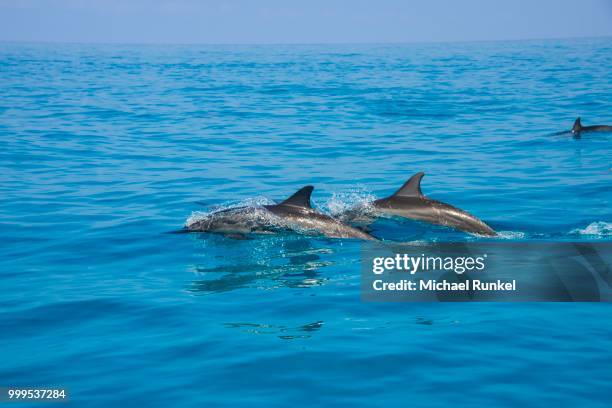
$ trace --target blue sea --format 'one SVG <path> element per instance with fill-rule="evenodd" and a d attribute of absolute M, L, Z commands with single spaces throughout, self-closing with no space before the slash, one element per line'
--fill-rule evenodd
<path fill-rule="evenodd" d="M 438 44 L 214 46 L 176 45 L 0 44 L 0 386 L 67 387 L 72 406 L 223 407 L 247 405 L 273 407 L 306 406 L 372 407 L 439 406 L 572 406 L 609 407 L 612 396 L 612 310 L 608 304 L 570 303 L 367 303 L 360 300 L 360 242 L 287 233 L 239 240 L 213 234 L 168 234 L 182 228 L 189 217 L 233 205 L 284 199 L 304 185 L 314 184 L 313 203 L 329 215 L 391 193 L 415 172 L 424 171 L 423 193 L 472 212 L 501 233 L 500 241 L 612 241 L 612 134 L 585 134 L 579 139 L 558 132 L 568 130 L 579 115 L 584 125 L 612 123 L 612 38 L 598 39 Z M 373 234 L 390 241 L 476 241 L 485 239 L 410 221 L 382 220 L 373 225 Z"/>

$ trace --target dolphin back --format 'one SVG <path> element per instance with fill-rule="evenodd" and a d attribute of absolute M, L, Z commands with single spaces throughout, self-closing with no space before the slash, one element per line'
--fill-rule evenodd
<path fill-rule="evenodd" d="M 430 199 L 423 194 L 421 188 L 421 181 L 425 174 L 422 171 L 412 176 L 402 187 L 389 197 L 375 201 L 374 206 L 377 212 L 454 228 L 465 232 L 489 236 L 494 236 L 498 234 L 485 223 L 468 212 L 446 203 Z"/>

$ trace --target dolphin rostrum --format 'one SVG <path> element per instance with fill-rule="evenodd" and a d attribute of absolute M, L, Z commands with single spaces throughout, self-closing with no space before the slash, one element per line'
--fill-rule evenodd
<path fill-rule="evenodd" d="M 420 185 L 424 172 L 419 172 L 411 177 L 402 187 L 389 197 L 377 200 L 372 203 L 374 212 L 379 214 L 397 216 L 444 226 L 450 227 L 470 233 L 475 234 L 489 236 L 496 236 L 497 234 L 492 228 L 479 219 L 465 211 L 445 203 L 431 199 L 423 195 Z"/>
<path fill-rule="evenodd" d="M 581 123 L 581 119 L 579 116 L 575 121 L 571 131 L 573 134 L 578 136 L 582 132 L 612 132 L 612 126 L 604 125 L 599 125 L 583 126 Z"/>
<path fill-rule="evenodd" d="M 188 232 L 212 232 L 221 233 L 231 236 L 241 236 L 247 233 L 272 233 L 281 230 L 289 230 L 335 238 L 352 238 L 366 240 L 378 240 L 364 231 L 359 230 L 325 214 L 319 212 L 312 208 L 310 198 L 314 188 L 306 185 L 281 203 L 272 205 L 237 207 L 213 212 L 203 217 L 187 223 L 184 229 Z"/>

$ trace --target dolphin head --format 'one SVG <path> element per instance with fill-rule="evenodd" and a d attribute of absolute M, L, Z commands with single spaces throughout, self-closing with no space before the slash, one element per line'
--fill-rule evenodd
<path fill-rule="evenodd" d="M 276 225 L 276 217 L 263 207 L 253 206 L 246 206 L 242 207 L 235 207 L 214 211 L 210 213 L 190 218 L 185 225 L 185 230 L 191 232 L 207 232 L 229 234 L 262 233 L 274 229 Z"/>
<path fill-rule="evenodd" d="M 222 231 L 237 223 L 237 219 L 242 215 L 241 212 L 245 210 L 244 206 L 239 208 L 232 208 L 219 210 L 200 216 L 196 218 L 187 220 L 185 227 L 186 231 L 199 232 L 211 232 Z"/>

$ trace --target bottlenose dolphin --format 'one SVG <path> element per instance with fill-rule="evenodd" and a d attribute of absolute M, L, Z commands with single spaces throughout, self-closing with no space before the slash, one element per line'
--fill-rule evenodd
<path fill-rule="evenodd" d="M 572 134 L 579 136 L 581 132 L 612 132 L 612 126 L 604 125 L 599 125 L 583 126 L 581 123 L 581 119 L 579 116 L 575 121 L 571 131 Z"/>
<path fill-rule="evenodd" d="M 221 233 L 231 236 L 240 236 L 247 233 L 272 233 L 281 230 L 290 230 L 303 232 L 309 234 L 319 234 L 333 238 L 352 238 L 366 240 L 378 240 L 365 232 L 341 222 L 312 208 L 310 199 L 314 186 L 304 186 L 290 197 L 279 204 L 256 207 L 252 206 L 232 208 L 213 212 L 192 222 L 188 222 L 184 229 L 188 232 L 212 232 Z"/>
<path fill-rule="evenodd" d="M 399 216 L 406 218 L 454 228 L 470 233 L 489 236 L 496 236 L 497 234 L 494 230 L 482 221 L 465 211 L 445 203 L 430 199 L 422 194 L 420 183 L 425 173 L 419 172 L 411 177 L 402 187 L 389 197 L 377 200 L 372 203 L 374 212 L 379 214 Z"/>

